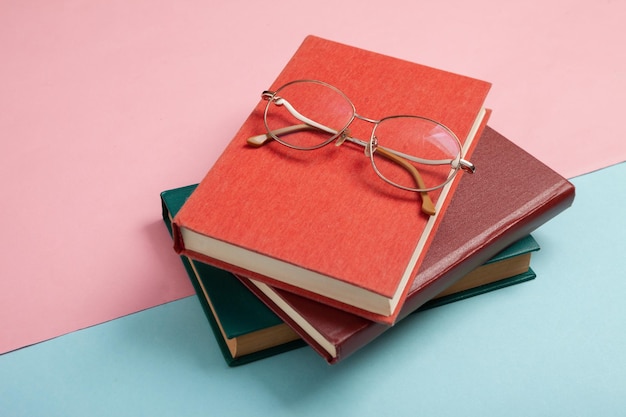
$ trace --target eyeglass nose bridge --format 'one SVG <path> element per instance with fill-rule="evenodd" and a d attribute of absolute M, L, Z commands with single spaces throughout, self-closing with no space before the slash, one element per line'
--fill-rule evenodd
<path fill-rule="evenodd" d="M 352 137 L 349 127 L 354 120 L 356 119 L 376 125 L 380 123 L 380 120 L 373 119 L 357 114 L 359 113 L 354 112 L 352 118 L 344 130 L 340 134 L 335 143 L 336 146 L 339 146 L 344 143 L 346 139 L 350 139 L 359 143 L 364 147 L 364 152 L 365 156 L 369 158 L 371 153 L 375 151 L 378 146 L 378 140 L 374 135 L 369 142 L 359 140 Z"/>
<path fill-rule="evenodd" d="M 381 121 L 382 120 L 373 119 L 363 116 L 357 113 L 354 113 L 354 118 L 357 119 L 374 124 L 375 125 L 380 123 Z"/>
<path fill-rule="evenodd" d="M 335 141 L 335 146 L 340 146 L 348 139 L 354 142 L 361 144 L 364 148 L 365 155 L 368 157 L 370 156 L 368 152 L 371 147 L 368 142 L 362 141 L 353 137 L 349 128 L 353 121 L 356 119 L 370 123 L 376 125 L 380 123 L 380 120 L 373 119 L 362 116 L 354 112 L 352 117 L 344 129 L 337 133 L 338 135 Z M 375 141 L 374 151 L 378 145 L 378 140 L 374 137 L 371 141 Z M 268 100 L 271 99 L 271 92 L 263 92 L 265 93 L 269 93 Z"/>

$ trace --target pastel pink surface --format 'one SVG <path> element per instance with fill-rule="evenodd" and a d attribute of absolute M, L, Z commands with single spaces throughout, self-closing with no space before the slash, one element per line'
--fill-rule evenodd
<path fill-rule="evenodd" d="M 394 1 L 384 3 L 320 1 L 299 6 L 288 1 L 210 4 L 202 1 L 54 1 L 5 1 L 0 4 L 0 137 L 4 150 L 0 156 L 0 187 L 4 222 L 0 253 L 0 352 L 8 351 L 192 294 L 192 290 L 160 220 L 159 191 L 199 181 L 259 99 L 260 90 L 267 88 L 308 33 L 493 82 L 487 105 L 494 109 L 490 125 L 568 178 L 626 160 L 626 142 L 620 139 L 623 104 L 626 100 L 626 33 L 621 28 L 626 3 L 593 1 L 504 3 L 491 0 L 426 2 Z"/>

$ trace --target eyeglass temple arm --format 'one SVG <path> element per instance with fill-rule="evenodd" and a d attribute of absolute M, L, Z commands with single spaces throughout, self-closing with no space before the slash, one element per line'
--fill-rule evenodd
<path fill-rule="evenodd" d="M 414 166 L 407 162 L 405 158 L 400 157 L 383 147 L 378 146 L 376 150 L 379 154 L 407 170 L 413 177 L 419 188 L 426 188 L 425 184 L 419 172 Z M 279 136 L 297 132 L 302 130 L 313 129 L 315 128 L 307 124 L 301 124 L 278 129 L 272 131 L 273 135 Z M 424 191 L 420 193 L 422 201 L 421 211 L 428 215 L 434 215 L 436 212 L 435 207 L 428 193 Z M 273 137 L 268 133 L 253 136 L 247 139 L 247 143 L 251 146 L 256 147 L 260 147 Z M 366 147 L 366 143 L 358 139 L 345 137 L 348 141 Z"/>
<path fill-rule="evenodd" d="M 262 92 L 262 98 L 265 100 L 272 101 L 278 106 L 283 106 L 297 119 L 303 122 L 305 124 L 296 125 L 274 130 L 271 133 L 277 136 L 289 134 L 308 129 L 318 129 L 334 135 L 337 134 L 337 131 L 306 117 L 296 110 L 288 101 L 281 97 L 275 96 L 273 92 L 267 91 Z M 271 139 L 271 134 L 267 133 L 254 136 L 247 139 L 247 143 L 252 146 L 257 147 L 262 146 L 267 140 Z"/>
<path fill-rule="evenodd" d="M 304 125 L 297 125 L 275 130 L 272 133 L 278 136 L 295 132 L 309 128 L 316 128 L 336 136 L 338 131 L 326 126 L 303 115 L 294 108 L 286 99 L 274 95 L 275 93 L 268 91 L 264 91 L 261 96 L 265 100 L 272 101 L 278 106 L 284 106 L 293 117 L 304 123 Z M 384 148 L 399 157 L 418 163 L 428 165 L 451 165 L 456 168 L 457 163 L 465 171 L 473 173 L 475 169 L 472 163 L 463 159 L 458 158 L 454 159 L 432 160 L 420 158 L 397 151 L 389 148 Z M 272 136 L 268 134 L 263 134 L 249 138 L 248 143 L 253 146 L 260 146 Z M 363 146 L 367 146 L 364 142 L 358 141 L 357 143 Z"/>
<path fill-rule="evenodd" d="M 273 100 L 276 105 L 283 106 L 297 119 L 305 123 L 303 124 L 290 126 L 272 131 L 273 135 L 280 136 L 308 129 L 318 129 L 334 135 L 338 133 L 337 131 L 306 117 L 300 113 L 286 100 L 280 97 L 275 97 L 273 92 L 263 92 L 262 99 L 269 100 Z M 419 172 L 414 166 L 407 162 L 407 160 L 419 163 L 428 164 L 453 164 L 454 160 L 427 160 L 420 158 L 380 146 L 375 149 L 379 154 L 407 170 L 413 177 L 420 189 L 427 188 Z M 428 215 L 434 215 L 436 212 L 435 207 L 430 197 L 426 191 L 420 191 L 422 202 L 422 212 Z M 257 147 L 262 146 L 265 142 L 271 138 L 270 132 L 254 136 L 247 139 L 247 143 L 252 146 Z M 366 143 L 358 139 L 350 137 L 346 135 L 342 135 L 338 141 L 337 145 L 340 145 L 345 140 L 367 147 Z M 461 159 L 457 162 L 461 165 L 462 169 L 473 172 L 473 165 L 468 161 Z"/>
<path fill-rule="evenodd" d="M 377 147 L 375 152 L 384 157 L 397 164 L 409 172 L 413 177 L 419 188 L 423 189 L 427 188 L 418 170 L 405 159 L 396 155 L 383 147 Z M 435 206 L 427 191 L 419 191 L 422 202 L 421 209 L 424 214 L 428 215 L 432 215 L 436 214 Z"/>
<path fill-rule="evenodd" d="M 299 124 L 278 129 L 274 130 L 270 133 L 261 134 L 250 137 L 247 140 L 248 145 L 255 147 L 259 147 L 263 145 L 272 138 L 271 134 L 277 136 L 281 136 L 306 130 L 315 128 L 309 125 L 305 124 Z"/>

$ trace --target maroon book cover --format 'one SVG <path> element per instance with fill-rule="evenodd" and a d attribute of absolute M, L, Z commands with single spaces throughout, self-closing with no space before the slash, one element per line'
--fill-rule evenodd
<path fill-rule="evenodd" d="M 575 190 L 573 184 L 491 128 L 486 127 L 472 158 L 478 170 L 475 175 L 463 177 L 413 283 L 399 317 L 404 318 L 469 272 L 509 245 L 528 234 L 570 206 L 574 200 Z M 385 332 L 389 327 L 267 285 L 241 278 L 243 282 L 320 354 L 330 363 L 337 363 Z"/>

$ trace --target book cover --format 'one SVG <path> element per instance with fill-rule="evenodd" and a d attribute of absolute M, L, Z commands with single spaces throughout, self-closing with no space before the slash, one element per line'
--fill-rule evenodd
<path fill-rule="evenodd" d="M 181 255 L 181 260 L 192 283 L 225 361 L 230 366 L 237 366 L 307 345 L 302 339 L 274 313 L 268 308 L 232 274 L 203 263 L 191 260 Z M 171 234 L 171 220 L 197 185 L 191 185 L 161 192 L 161 201 L 163 221 Z"/>
<path fill-rule="evenodd" d="M 573 184 L 491 128 L 487 126 L 472 157 L 481 168 L 481 175 L 464 176 L 422 265 L 410 288 L 409 294 L 398 319 L 404 318 L 450 286 L 466 274 L 509 245 L 525 236 L 573 204 L 575 193 Z M 347 357 L 386 331 L 389 327 L 267 285 L 263 283 L 242 278 L 243 282 L 283 319 L 293 327 L 312 347 L 330 363 L 335 363 Z"/>
<path fill-rule="evenodd" d="M 295 332 L 288 326 L 232 274 L 203 263 L 181 256 L 182 261 L 213 331 L 221 351 L 227 363 L 231 366 L 236 366 L 306 345 L 302 339 L 294 340 Z M 530 253 L 539 250 L 539 246 L 532 236 L 526 236 L 500 252 L 483 264 L 470 272 L 453 285 L 422 306 L 419 310 L 436 307 L 533 279 L 535 275 L 530 268 Z M 162 213 L 164 222 L 171 234 L 171 219 L 196 187 L 192 185 L 161 192 Z"/>
<path fill-rule="evenodd" d="M 174 220 L 175 247 L 178 252 L 221 268 L 388 325 L 395 321 L 411 283 L 447 207 L 460 178 L 468 175 L 459 173 L 444 187 L 428 192 L 438 212 L 430 217 L 420 211 L 421 195 L 391 186 L 379 178 L 362 148 L 351 143 L 308 151 L 292 149 L 273 141 L 259 148 L 247 146 L 248 137 L 266 133 L 263 114 L 266 101 L 261 100 Z M 311 36 L 304 42 L 271 86 L 263 86 L 275 90 L 292 80 L 313 78 L 332 84 L 348 96 L 362 115 L 377 119 L 392 115 L 416 115 L 439 121 L 455 132 L 463 146 L 466 158 L 471 159 L 476 132 L 484 125 L 486 111 L 482 108 L 490 83 Z M 350 126 L 351 137 L 370 139 L 372 124 L 356 119 Z"/>

